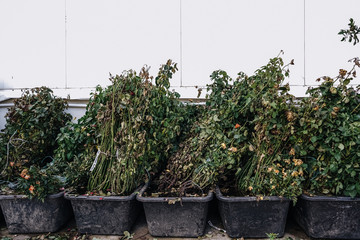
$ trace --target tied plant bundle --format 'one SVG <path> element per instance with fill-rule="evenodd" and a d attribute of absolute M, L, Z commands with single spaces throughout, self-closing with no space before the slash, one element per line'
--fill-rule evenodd
<path fill-rule="evenodd" d="M 290 198 L 294 200 L 301 194 L 301 184 L 304 179 L 303 174 L 304 165 L 302 160 L 295 158 L 296 127 L 297 111 L 294 95 L 289 94 L 289 84 L 283 84 L 285 78 L 289 76 L 289 65 L 295 64 L 292 61 L 285 66 L 281 57 L 278 56 L 270 60 L 268 64 L 256 70 L 254 75 L 248 77 L 244 72 L 239 73 L 237 78 L 234 82 L 224 71 L 217 71 L 213 73 L 212 78 L 214 82 L 210 87 L 211 92 L 209 103 L 213 110 L 212 122 L 218 122 L 220 130 L 213 133 L 211 156 L 212 161 L 217 167 L 219 173 L 218 180 L 221 189 L 226 195 L 255 196 L 261 198 L 265 196 L 277 196 Z"/>
<path fill-rule="evenodd" d="M 208 155 L 209 155 L 208 146 L 211 136 L 210 137 L 211 132 L 207 131 L 209 122 L 207 118 L 208 114 L 208 108 L 204 106 L 188 105 L 185 107 L 187 119 L 191 119 L 188 123 L 188 128 L 182 128 L 183 137 L 179 141 L 178 149 L 169 157 L 166 168 L 161 173 L 153 182 L 150 189 L 151 196 L 156 197 L 182 197 L 205 196 L 213 185 L 217 175 L 216 168 L 212 168 Z"/>
<path fill-rule="evenodd" d="M 183 131 L 183 137 L 176 152 L 170 157 L 166 168 L 154 182 L 151 187 L 150 192 L 153 197 L 163 196 L 166 197 L 188 197 L 205 196 L 216 184 L 220 176 L 222 176 L 229 170 L 226 166 L 226 163 L 231 162 L 231 155 L 225 154 L 218 154 L 216 150 L 224 137 L 224 129 L 233 128 L 232 124 L 227 123 L 232 120 L 227 120 L 233 116 L 225 115 L 229 113 L 220 111 L 221 106 L 229 101 L 230 95 L 224 93 L 232 88 L 229 76 L 223 71 L 216 71 L 210 76 L 214 83 L 208 87 L 208 91 L 211 91 L 211 95 L 207 95 L 207 101 L 205 106 L 188 105 L 187 113 L 192 120 L 189 124 L 189 128 Z"/>
<path fill-rule="evenodd" d="M 96 115 L 88 113 L 88 118 L 85 122 L 84 126 L 74 126 L 81 132 L 83 130 L 92 141 L 88 142 L 84 141 L 79 148 L 83 150 L 82 154 L 74 155 L 74 160 L 66 170 L 69 187 L 80 193 L 87 193 L 91 195 L 126 195 L 135 190 L 138 186 L 164 168 L 167 158 L 174 148 L 176 141 L 180 134 L 182 121 L 184 121 L 181 104 L 178 100 L 179 94 L 169 90 L 170 85 L 169 81 L 177 70 L 176 64 L 169 60 L 161 66 L 158 75 L 154 78 L 149 75 L 149 68 L 144 68 L 137 74 L 134 70 L 125 71 L 120 75 L 110 76 L 111 84 L 105 89 L 95 93 L 88 109 L 98 106 Z M 89 132 L 86 122 L 90 122 L 93 132 Z M 79 169 L 86 173 L 71 175 Z"/>
<path fill-rule="evenodd" d="M 281 85 L 289 73 L 288 67 L 279 56 L 270 60 L 269 64 L 256 71 L 254 75 L 249 77 L 243 73 L 239 73 L 238 77 L 235 81 L 223 70 L 214 71 L 211 76 L 212 84 L 208 85 L 208 92 L 206 106 L 199 112 L 190 129 L 180 143 L 178 151 L 170 157 L 166 168 L 155 182 L 156 187 L 152 186 L 152 196 L 174 196 L 178 197 L 203 195 L 216 184 L 220 183 L 225 191 L 233 190 L 230 194 L 258 196 L 281 196 L 295 199 L 301 192 L 301 184 L 303 180 L 303 160 L 295 158 L 296 127 L 297 111 L 294 97 L 288 93 L 289 85 Z"/>
<path fill-rule="evenodd" d="M 245 103 L 241 111 L 241 117 L 239 125 L 244 126 L 237 128 L 249 137 L 243 143 L 242 148 L 247 151 L 240 159 L 237 170 L 235 174 L 237 178 L 237 191 L 242 195 L 259 196 L 260 198 L 264 196 L 273 196 L 286 197 L 296 201 L 297 196 L 301 195 L 304 170 L 303 160 L 296 158 L 295 144 L 297 137 L 296 121 L 298 117 L 295 101 L 295 97 L 289 93 L 290 88 L 288 84 L 283 84 L 286 77 L 289 77 L 289 65 L 294 65 L 293 61 L 284 66 L 283 60 L 279 56 L 271 59 L 269 63 L 255 72 L 255 75 L 248 77 L 245 75 L 239 75 L 239 81 L 244 81 L 245 92 L 241 97 Z"/>

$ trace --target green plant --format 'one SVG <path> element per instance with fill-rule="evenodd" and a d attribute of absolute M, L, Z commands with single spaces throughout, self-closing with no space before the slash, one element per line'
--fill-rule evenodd
<path fill-rule="evenodd" d="M 66 100 L 54 96 L 51 89 L 44 87 L 25 90 L 20 98 L 14 100 L 14 106 L 10 108 L 6 115 L 6 124 L 1 137 L 2 148 L 1 177 L 6 182 L 14 182 L 13 187 L 18 181 L 16 192 L 25 194 L 31 197 L 37 197 L 42 199 L 49 193 L 56 192 L 59 185 L 55 177 L 50 174 L 45 173 L 47 164 L 53 161 L 53 150 L 57 147 L 55 139 L 60 130 L 71 118 L 70 114 L 63 112 L 68 107 Z M 37 181 L 44 182 L 36 191 L 30 191 L 28 186 Z M 21 176 L 25 171 L 29 171 L 32 173 Z"/>
<path fill-rule="evenodd" d="M 81 193 L 86 192 L 86 187 L 90 172 L 89 171 L 93 159 L 89 159 L 89 157 L 96 153 L 99 139 L 99 131 L 101 127 L 97 123 L 96 117 L 101 108 L 109 100 L 105 90 L 101 86 L 97 86 L 94 93 L 91 94 L 88 104 L 87 104 L 85 113 L 76 123 L 70 122 L 60 130 L 57 140 L 58 147 L 55 151 L 55 160 L 53 168 L 56 173 L 64 173 L 68 187 L 71 186 L 72 190 Z"/>
<path fill-rule="evenodd" d="M 295 158 L 293 146 L 296 139 L 296 131 L 295 126 L 297 115 L 294 101 L 295 97 L 289 94 L 289 85 L 281 86 L 284 80 L 289 74 L 288 65 L 284 65 L 283 61 L 279 56 L 270 60 L 268 64 L 255 71 L 254 75 L 249 77 L 243 73 L 239 73 L 238 78 L 230 85 L 231 80 L 225 72 L 219 71 L 213 73 L 214 82 L 211 86 L 211 91 L 209 105 L 214 108 L 221 131 L 212 135 L 216 138 L 213 141 L 212 160 L 224 174 L 220 178 L 223 183 L 228 182 L 236 176 L 236 190 L 239 195 L 272 196 L 283 196 L 295 199 L 301 192 L 301 183 L 303 179 L 303 165 L 301 160 Z"/>
<path fill-rule="evenodd" d="M 295 140 L 296 109 L 293 96 L 288 94 L 289 86 L 280 87 L 288 73 L 287 66 L 284 66 L 282 59 L 278 57 L 270 60 L 269 64 L 256 71 L 254 76 L 248 77 L 243 73 L 239 73 L 238 77 L 234 82 L 226 72 L 220 70 L 212 73 L 211 78 L 213 83 L 207 87 L 210 92 L 207 97 L 206 110 L 199 116 L 199 120 L 194 122 L 193 126 L 175 154 L 170 157 L 167 167 L 157 182 L 159 186 L 156 194 L 165 195 L 184 196 L 204 193 L 217 182 L 227 183 L 233 179 L 237 179 L 236 183 L 232 182 L 236 187 L 238 193 L 242 195 L 254 195 L 258 196 L 269 195 L 285 196 L 294 199 L 301 193 L 301 183 L 303 179 L 303 161 L 294 157 L 295 153 L 293 147 Z"/>
<path fill-rule="evenodd" d="M 28 194 L 30 199 L 35 198 L 44 199 L 50 194 L 58 192 L 60 188 L 65 185 L 60 178 L 50 175 L 45 169 L 41 169 L 34 165 L 28 169 L 24 168 L 20 175 L 22 176 L 18 181 L 17 189 L 27 189 L 30 194 Z"/>
<path fill-rule="evenodd" d="M 206 106 L 202 107 L 196 116 L 196 121 L 194 121 L 190 128 L 182 133 L 186 136 L 181 143 L 177 151 L 170 157 L 166 168 L 155 182 L 156 187 L 153 191 L 153 195 L 184 197 L 182 196 L 197 196 L 207 194 L 208 190 L 217 182 L 220 177 L 225 175 L 231 167 L 230 163 L 235 163 L 232 158 L 235 154 L 234 148 L 228 152 L 217 151 L 226 136 L 223 134 L 229 129 L 233 129 L 232 119 L 237 113 L 237 111 L 230 112 L 238 105 L 235 103 L 228 109 L 231 111 L 222 111 L 221 105 L 230 103 L 231 95 L 236 92 L 228 92 L 232 89 L 231 78 L 223 71 L 216 71 L 210 76 L 214 83 L 209 85 L 208 89 L 211 93 L 207 98 Z"/>
<path fill-rule="evenodd" d="M 165 169 L 158 178 L 154 180 L 153 195 L 160 196 L 173 196 L 177 197 L 190 196 L 197 196 L 206 194 L 210 187 L 214 184 L 217 175 L 216 168 L 213 168 L 209 156 L 208 145 L 211 138 L 208 124 L 206 108 L 199 106 L 199 112 L 193 117 L 199 121 L 192 122 L 192 127 L 182 132 L 186 137 L 180 142 L 177 151 L 175 152 L 169 157 L 167 165 Z"/>
<path fill-rule="evenodd" d="M 105 104 L 108 99 L 104 90 L 101 86 L 96 86 L 95 93 L 91 93 L 91 95 L 88 104 L 87 104 L 85 113 L 76 123 L 72 122 L 68 122 L 67 125 L 60 129 L 60 133 L 57 138 L 58 147 L 55 151 L 55 158 L 68 163 L 73 161 L 75 156 L 78 156 L 78 154 L 83 152 L 86 148 L 88 151 L 91 147 L 96 148 L 96 132 L 98 132 L 101 126 L 97 125 L 97 121 L 96 117 L 101 107 Z"/>
<path fill-rule="evenodd" d="M 301 194 L 302 170 L 302 161 L 298 159 L 294 158 L 294 152 L 293 145 L 296 138 L 295 135 L 296 131 L 295 126 L 297 116 L 294 101 L 296 98 L 288 93 L 290 89 L 287 84 L 281 87 L 283 82 L 289 73 L 281 58 L 278 57 L 270 60 L 269 64 L 256 71 L 254 76 L 242 78 L 247 84 L 249 89 L 246 98 L 249 103 L 243 113 L 247 115 L 249 112 L 253 114 L 253 118 L 249 119 L 248 130 L 251 136 L 247 143 L 248 148 L 250 152 L 249 160 L 241 163 L 238 172 L 238 190 L 244 193 L 264 195 L 271 195 L 284 196 L 295 200 L 297 196 Z"/>
<path fill-rule="evenodd" d="M 269 240 L 276 240 L 278 235 L 279 234 L 273 233 L 267 233 L 266 235 L 268 236 Z"/>
<path fill-rule="evenodd" d="M 356 75 L 355 67 L 360 67 L 359 59 L 354 58 L 354 67 L 348 72 L 342 68 L 336 78 L 322 77 L 323 82 L 317 87 L 312 88 L 308 90 L 309 97 L 303 99 L 301 104 L 302 108 L 301 117 L 299 120 L 301 141 L 299 143 L 300 155 L 307 156 L 306 160 L 309 166 L 308 171 L 308 178 L 305 187 L 310 194 L 340 195 L 353 197 L 360 196 L 360 168 L 358 160 L 360 156 L 360 102 L 359 87 L 355 88 L 348 85 Z"/>
<path fill-rule="evenodd" d="M 274 233 L 268 233 L 266 234 L 269 239 L 270 240 L 277 240 L 278 234 Z M 293 238 L 291 237 L 286 237 L 285 240 L 293 240 Z"/>
<path fill-rule="evenodd" d="M 124 234 L 125 235 L 121 237 L 120 240 L 126 240 L 133 239 L 134 235 L 135 234 L 132 234 L 127 231 L 125 231 Z"/>
<path fill-rule="evenodd" d="M 169 80 L 178 68 L 170 59 L 166 64 L 162 65 L 155 80 L 155 84 L 151 83 L 153 79 L 148 73 L 148 69 L 143 68 L 138 75 L 134 70 L 125 71 L 121 75 L 109 76 L 112 84 L 100 92 L 96 92 L 94 96 L 100 96 L 99 106 L 96 116 L 91 115 L 88 120 L 97 127 L 90 135 L 94 140 L 91 144 L 87 143 L 80 155 L 76 155 L 74 161 L 67 170 L 67 176 L 76 171 L 84 171 L 88 173 L 69 178 L 71 185 L 77 186 L 77 190 L 86 190 L 92 194 L 109 194 L 122 195 L 127 194 L 134 190 L 139 184 L 143 182 L 148 174 L 153 175 L 160 171 L 165 165 L 168 154 L 174 149 L 174 144 L 179 137 L 180 129 L 185 120 L 182 116 L 183 111 L 178 100 L 179 95 L 169 90 L 170 84 Z M 84 123 L 80 123 L 76 127 L 82 129 Z M 59 141 L 66 139 L 60 137 Z M 68 143 L 64 143 L 66 149 Z M 63 149 L 58 152 L 65 152 Z"/>
<path fill-rule="evenodd" d="M 359 41 L 358 34 L 360 34 L 360 27 L 356 26 L 354 21 L 353 18 L 350 18 L 348 25 L 350 27 L 347 29 L 341 29 L 338 35 L 342 35 L 342 37 L 341 41 L 347 41 L 351 43 L 352 41 L 353 40 L 354 40 L 353 45 L 355 45 L 360 42 Z"/>

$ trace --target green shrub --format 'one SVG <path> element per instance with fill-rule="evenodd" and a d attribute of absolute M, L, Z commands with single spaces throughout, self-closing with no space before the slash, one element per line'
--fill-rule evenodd
<path fill-rule="evenodd" d="M 78 192 L 90 192 L 94 194 L 104 194 L 125 195 L 130 193 L 140 184 L 144 182 L 148 175 L 153 176 L 165 167 L 167 158 L 176 146 L 176 142 L 183 127 L 188 120 L 183 117 L 184 110 L 178 100 L 179 94 L 169 90 L 170 84 L 169 80 L 178 68 L 170 59 L 166 64 L 162 65 L 155 79 L 149 75 L 148 69 L 144 68 L 138 73 L 132 70 L 126 71 L 121 74 L 110 77 L 111 85 L 104 89 L 99 89 L 94 95 L 88 106 L 87 117 L 83 117 L 79 123 L 69 127 L 75 129 L 83 140 L 84 134 L 80 131 L 88 129 L 88 121 L 94 127 L 85 134 L 92 138 L 90 142 L 82 142 L 76 148 L 80 149 L 79 154 L 69 154 L 69 160 L 74 156 L 75 160 L 70 164 L 66 174 L 69 185 Z M 67 141 L 72 133 L 65 129 L 58 139 L 64 146 L 56 152 L 64 155 L 71 147 L 71 140 Z M 96 106 L 96 115 L 89 112 L 93 110 L 91 105 Z M 155 80 L 155 85 L 151 81 Z"/>
<path fill-rule="evenodd" d="M 298 146 L 301 156 L 307 156 L 307 162 L 309 166 L 307 180 L 305 188 L 311 194 L 320 194 L 349 196 L 353 197 L 360 196 L 360 167 L 359 163 L 360 151 L 360 102 L 359 87 L 355 88 L 349 85 L 350 81 L 356 76 L 355 66 L 360 67 L 359 59 L 353 59 L 355 64 L 353 69 L 348 72 L 342 69 L 339 71 L 339 75 L 335 78 L 325 77 L 322 78 L 323 82 L 317 87 L 312 88 L 307 91 L 309 97 L 303 99 L 301 106 L 302 112 L 299 120 L 300 140 Z"/>
<path fill-rule="evenodd" d="M 10 108 L 6 115 L 6 125 L 1 136 L 2 150 L 1 166 L 2 168 L 1 177 L 4 182 L 18 182 L 16 190 L 17 193 L 25 194 L 31 197 L 37 197 L 41 199 L 58 188 L 59 182 L 50 175 L 47 175 L 43 169 L 49 163 L 53 161 L 53 151 L 58 147 L 55 140 L 61 128 L 71 119 L 71 115 L 63 112 L 68 107 L 67 101 L 60 98 L 55 97 L 51 89 L 43 87 L 28 90 L 24 90 L 22 96 L 14 101 L 14 106 Z M 47 178 L 46 183 L 38 189 L 34 191 L 29 191 L 28 184 L 38 181 L 42 182 L 42 178 Z M 30 173 L 22 176 L 23 172 Z M 36 178 L 41 176 L 41 180 Z"/>
<path fill-rule="evenodd" d="M 281 86 L 288 73 L 287 67 L 279 56 L 270 60 L 269 64 L 257 70 L 253 76 L 248 77 L 243 73 L 239 73 L 237 80 L 232 80 L 225 71 L 214 71 L 211 76 L 213 83 L 208 86 L 209 92 L 205 110 L 194 123 L 185 140 L 181 143 L 178 151 L 169 159 L 168 166 L 156 182 L 158 185 L 157 194 L 164 195 L 184 196 L 205 193 L 218 182 L 227 186 L 232 185 L 239 195 L 270 196 L 274 195 L 288 197 L 294 199 L 301 193 L 301 183 L 303 179 L 303 163 L 301 159 L 296 159 L 293 147 L 296 141 L 296 131 L 295 126 L 297 117 L 294 97 L 288 93 L 289 89 L 288 85 Z"/>

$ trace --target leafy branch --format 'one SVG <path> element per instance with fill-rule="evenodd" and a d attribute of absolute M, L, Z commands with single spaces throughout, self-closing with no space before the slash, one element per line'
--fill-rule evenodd
<path fill-rule="evenodd" d="M 355 45 L 360 42 L 359 41 L 358 34 L 360 34 L 360 27 L 356 25 L 355 24 L 355 20 L 354 22 L 353 18 L 350 18 L 348 25 L 348 29 L 341 29 L 338 35 L 342 35 L 342 37 L 341 41 L 347 41 L 351 43 L 354 39 L 353 45 Z"/>

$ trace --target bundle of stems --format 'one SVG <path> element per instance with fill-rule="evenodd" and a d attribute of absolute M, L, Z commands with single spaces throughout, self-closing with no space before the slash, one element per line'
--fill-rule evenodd
<path fill-rule="evenodd" d="M 107 101 L 97 116 L 97 124 L 100 125 L 98 151 L 93 157 L 94 161 L 87 189 L 93 192 L 121 195 L 128 194 L 145 181 L 147 176 L 155 174 L 165 166 L 167 157 L 172 150 L 175 142 L 180 132 L 180 124 L 182 120 L 180 112 L 180 104 L 177 93 L 169 91 L 169 80 L 178 68 L 170 59 L 166 64 L 161 66 L 159 73 L 155 80 L 155 85 L 150 81 L 154 78 L 149 76 L 148 68 L 143 68 L 139 74 L 132 70 L 124 72 L 120 75 L 111 76 L 112 85 L 107 88 Z"/>

